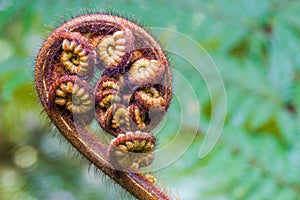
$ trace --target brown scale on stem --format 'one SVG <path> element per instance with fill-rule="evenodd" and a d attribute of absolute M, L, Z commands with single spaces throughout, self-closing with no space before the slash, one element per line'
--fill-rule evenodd
<path fill-rule="evenodd" d="M 52 32 L 47 38 L 40 49 L 36 62 L 35 74 L 36 88 L 43 107 L 51 120 L 63 135 L 75 148 L 101 171 L 138 199 L 145 199 L 150 200 L 159 199 L 166 200 L 171 198 L 154 184 L 154 179 L 140 172 L 140 168 L 150 165 L 154 158 L 154 152 L 156 139 L 148 132 L 157 126 L 163 115 L 153 116 L 152 108 L 162 107 L 163 112 L 167 110 L 171 100 L 172 88 L 171 74 L 168 61 L 160 47 L 150 34 L 134 23 L 120 17 L 103 14 L 88 14 L 70 20 L 64 23 Z M 109 146 L 98 141 L 89 131 L 89 124 L 94 118 L 104 130 L 115 137 Z M 96 77 L 95 69 L 103 73 L 100 77 Z M 86 123 L 77 123 L 76 116 Z M 92 81 L 98 79 L 96 85 Z"/>

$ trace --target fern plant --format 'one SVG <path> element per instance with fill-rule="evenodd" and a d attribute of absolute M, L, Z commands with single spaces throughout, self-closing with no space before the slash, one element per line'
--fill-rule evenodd
<path fill-rule="evenodd" d="M 87 8 L 106 7 L 110 9 L 133 14 L 148 25 L 175 29 L 193 38 L 206 49 L 218 67 L 224 81 L 227 99 L 227 110 L 224 128 L 216 146 L 205 158 L 199 159 L 198 154 L 210 122 L 212 108 L 219 105 L 212 104 L 204 81 L 194 78 L 194 71 L 189 69 L 189 63 L 175 55 L 170 54 L 171 66 L 189 80 L 199 101 L 200 109 L 200 124 L 197 136 L 186 153 L 170 166 L 157 172 L 169 187 L 176 189 L 181 199 L 255 199 L 277 199 L 298 200 L 300 195 L 300 145 L 299 109 L 300 105 L 300 56 L 300 3 L 292 0 L 261 0 L 221 1 L 174 1 L 162 2 L 158 0 L 152 1 L 123 1 L 88 3 L 82 1 L 72 2 L 68 1 L 56 3 L 46 1 L 32 2 L 17 2 L 1 4 L 0 21 L 1 32 L 0 37 L 0 85 L 1 96 L 0 103 L 1 115 L 0 128 L 0 199 L 49 199 L 57 197 L 66 197 L 70 199 L 103 199 L 112 198 L 114 192 L 105 190 L 102 182 L 87 175 L 86 171 L 75 167 L 74 160 L 65 156 L 65 151 L 57 138 L 48 135 L 51 131 L 43 126 L 39 111 L 36 107 L 36 101 L 31 89 L 30 70 L 23 67 L 27 64 L 37 38 L 44 37 L 45 24 L 56 24 L 53 20 L 67 12 L 65 6 L 72 10 L 77 10 L 84 4 Z M 172 120 L 179 120 L 180 103 L 175 99 L 172 103 L 163 133 L 167 139 L 160 144 L 170 141 L 178 127 L 172 125 Z M 32 165 L 20 165 L 17 154 L 26 147 L 23 155 L 35 158 Z M 190 123 L 182 123 L 182 130 L 187 137 L 191 134 Z M 174 80 L 174 89 L 184 88 L 184 84 Z M 29 123 L 28 118 L 34 118 L 39 123 Z M 10 177 L 11 182 L 6 182 L 6 177 Z"/>

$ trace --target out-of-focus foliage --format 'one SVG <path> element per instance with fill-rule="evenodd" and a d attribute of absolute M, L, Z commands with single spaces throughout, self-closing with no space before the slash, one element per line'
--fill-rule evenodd
<path fill-rule="evenodd" d="M 297 200 L 300 195 L 300 130 L 299 123 L 300 89 L 300 2 L 296 0 L 242 0 L 238 1 L 218 0 L 163 1 L 159 0 L 147 1 L 130 0 L 116 1 L 44 1 L 33 1 L 1 0 L 0 5 L 0 188 L 0 200 L 73 199 L 111 199 L 115 196 L 98 175 L 94 178 L 86 172 L 86 162 L 67 155 L 68 151 L 64 142 L 53 136 L 55 131 L 48 127 L 43 115 L 34 90 L 33 81 L 34 58 L 39 46 L 49 31 L 68 16 L 77 15 L 87 9 L 98 11 L 104 8 L 144 23 L 148 26 L 162 27 L 175 29 L 193 38 L 207 50 L 217 65 L 224 80 L 227 97 L 227 112 L 225 125 L 220 139 L 217 145 L 209 155 L 203 159 L 198 159 L 198 152 L 211 116 L 211 106 L 210 98 L 204 83 L 189 79 L 197 93 L 201 109 L 199 134 L 194 143 L 182 157 L 170 166 L 158 172 L 166 185 L 176 190 L 183 199 L 276 199 Z M 193 72 L 185 69 L 185 61 L 171 57 L 172 65 L 186 77 L 193 77 Z M 172 120 L 167 120 L 168 133 L 160 133 L 158 137 L 172 137 Z M 177 104 L 174 100 L 174 108 L 170 110 L 171 116 L 176 116 Z M 189 134 L 189 126 L 184 124 L 186 134 Z M 180 83 L 175 81 L 175 87 L 181 87 Z"/>

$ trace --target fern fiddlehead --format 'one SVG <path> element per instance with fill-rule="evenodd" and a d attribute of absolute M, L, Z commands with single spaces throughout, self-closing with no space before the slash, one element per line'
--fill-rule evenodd
<path fill-rule="evenodd" d="M 104 14 L 87 14 L 67 21 L 52 32 L 44 42 L 37 57 L 35 71 L 36 88 L 41 102 L 48 116 L 63 135 L 79 152 L 105 174 L 138 199 L 171 199 L 168 195 L 154 184 L 154 179 L 140 172 L 140 168 L 148 166 L 154 160 L 154 151 L 156 140 L 150 133 L 162 119 L 170 103 L 172 90 L 171 74 L 169 64 L 162 50 L 155 40 L 143 29 L 134 23 L 120 17 Z M 89 125 L 95 121 L 109 134 L 115 138 L 107 145 L 100 142 L 90 132 Z"/>

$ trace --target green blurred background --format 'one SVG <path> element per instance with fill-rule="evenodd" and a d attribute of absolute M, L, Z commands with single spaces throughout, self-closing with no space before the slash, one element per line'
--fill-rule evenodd
<path fill-rule="evenodd" d="M 211 199 L 215 200 L 232 199 L 241 199 L 258 200 L 262 199 L 295 200 L 300 199 L 300 63 L 300 0 L 207 0 L 163 1 L 159 0 L 145 1 L 134 0 L 112 1 L 66 1 L 0 0 L 0 200 L 70 200 L 115 199 L 130 198 L 116 193 L 117 188 L 91 168 L 86 161 L 72 154 L 75 154 L 49 123 L 39 104 L 34 87 L 33 72 L 35 57 L 42 42 L 53 28 L 65 19 L 89 11 L 100 11 L 104 9 L 132 18 L 148 26 L 168 28 L 174 29 L 191 37 L 204 47 L 218 66 L 224 81 L 227 97 L 227 111 L 225 125 L 217 145 L 209 155 L 203 159 L 198 159 L 198 152 L 211 116 L 211 101 L 204 83 L 190 78 L 199 99 L 201 112 L 199 133 L 193 144 L 183 156 L 170 166 L 156 173 L 166 186 L 186 200 Z M 171 57 L 173 67 L 188 77 L 193 74 L 182 60 Z M 172 124 L 167 120 L 167 127 L 159 136 L 172 138 Z M 172 116 L 178 114 L 176 100 L 170 112 Z M 184 133 L 189 134 L 189 125 L 183 120 Z M 180 83 L 175 81 L 175 87 L 180 87 Z"/>

